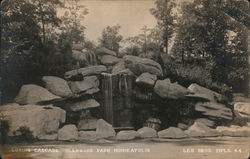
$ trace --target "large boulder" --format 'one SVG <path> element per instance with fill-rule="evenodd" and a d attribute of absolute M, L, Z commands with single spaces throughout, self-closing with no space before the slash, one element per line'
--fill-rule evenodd
<path fill-rule="evenodd" d="M 46 83 L 45 84 L 46 89 L 47 89 L 54 94 L 58 96 L 64 97 L 68 97 L 72 95 L 72 92 L 69 87 L 67 81 L 66 81 L 63 79 L 58 77 L 52 76 L 43 76 L 42 80 Z"/>
<path fill-rule="evenodd" d="M 231 127 L 222 126 L 218 126 L 216 129 L 217 131 L 221 133 L 222 136 L 240 137 L 250 137 L 250 127 L 248 126 L 242 126 L 242 127 L 234 125 L 229 126 Z"/>
<path fill-rule="evenodd" d="M 97 121 L 97 119 L 93 118 L 89 118 L 91 119 L 83 119 L 79 121 L 77 126 L 78 130 L 92 130 L 96 129 Z"/>
<path fill-rule="evenodd" d="M 70 125 L 65 125 L 65 126 L 58 130 L 58 140 L 67 141 L 74 141 L 78 140 L 78 132 L 76 126 L 72 124 L 68 124 Z"/>
<path fill-rule="evenodd" d="M 97 55 L 103 56 L 101 55 L 107 55 L 116 56 L 116 52 L 115 52 L 104 47 L 101 47 L 96 50 Z"/>
<path fill-rule="evenodd" d="M 101 74 L 102 72 L 106 72 L 107 70 L 107 68 L 105 66 L 101 65 L 97 65 L 95 66 L 90 66 L 82 68 L 69 71 L 64 74 L 64 76 L 66 79 L 70 79 L 76 77 L 82 76 L 82 77 L 94 75 Z"/>
<path fill-rule="evenodd" d="M 147 73 L 142 73 L 138 78 L 137 76 L 136 82 L 137 84 L 141 85 L 150 86 L 148 87 L 153 87 L 155 83 L 156 79 L 157 81 L 157 76 L 146 72 Z"/>
<path fill-rule="evenodd" d="M 172 138 L 176 139 L 189 137 L 179 128 L 173 127 L 169 127 L 169 128 L 158 132 L 158 137 L 161 138 Z"/>
<path fill-rule="evenodd" d="M 119 140 L 132 140 L 138 138 L 140 138 L 140 134 L 136 131 L 132 130 L 123 130 L 125 131 L 121 131 L 117 133 L 116 139 Z"/>
<path fill-rule="evenodd" d="M 195 111 L 201 112 L 203 115 L 207 116 L 212 119 L 220 120 L 224 120 L 224 119 L 228 120 L 232 120 L 233 119 L 233 115 L 231 109 L 222 104 L 211 102 L 197 102 L 195 106 Z"/>
<path fill-rule="evenodd" d="M 112 74 L 126 74 L 133 75 L 133 72 L 129 69 L 125 67 L 125 63 L 123 59 L 122 61 L 118 62 L 117 64 L 113 66 L 112 70 Z"/>
<path fill-rule="evenodd" d="M 223 95 L 211 90 L 201 86 L 197 84 L 191 84 L 188 88 L 188 89 L 190 93 L 195 95 L 200 96 L 203 98 L 205 98 L 212 102 L 222 102 L 227 100 L 227 97 Z"/>
<path fill-rule="evenodd" d="M 188 130 L 183 131 L 188 135 L 192 137 L 213 137 L 220 136 L 221 133 L 216 130 L 217 129 L 212 129 L 203 124 L 204 123 L 198 122 L 194 122 L 194 124 L 188 128 Z"/>
<path fill-rule="evenodd" d="M 102 119 L 99 119 L 96 124 L 96 129 L 97 137 L 100 138 L 105 138 L 114 137 L 116 134 L 114 128 L 111 126 L 113 125 L 111 125 Z"/>
<path fill-rule="evenodd" d="M 94 107 L 98 107 L 101 105 L 94 99 L 88 99 L 86 100 L 74 103 L 70 106 L 71 111 L 78 112 L 76 111 L 81 111 L 85 109 L 96 108 Z"/>
<path fill-rule="evenodd" d="M 20 90 L 18 94 L 14 100 L 16 103 L 23 104 L 33 104 L 44 101 L 48 101 L 60 98 L 60 97 L 55 95 L 51 93 L 47 90 L 44 88 L 37 85 L 31 84 L 26 84 L 28 85 L 23 85 Z"/>
<path fill-rule="evenodd" d="M 154 88 L 154 92 L 160 96 L 160 97 L 164 98 L 177 99 L 181 99 L 185 98 L 185 96 L 188 92 L 186 88 L 182 86 L 177 83 L 170 83 L 172 82 L 168 79 L 164 79 L 166 80 L 157 80 L 155 85 Z"/>
<path fill-rule="evenodd" d="M 96 139 L 96 132 L 94 131 L 78 131 L 78 136 L 80 141 L 90 141 L 88 140 L 92 141 Z"/>
<path fill-rule="evenodd" d="M 44 136 L 52 134 L 57 132 L 60 124 L 65 122 L 66 116 L 66 112 L 60 108 L 52 106 L 52 105 L 41 106 L 37 105 L 25 105 L 21 106 L 13 103 L 14 104 L 9 104 L 1 106 L 0 108 L 1 116 L 2 120 L 7 120 L 9 124 L 9 130 L 8 135 L 10 136 L 14 136 L 20 134 L 18 130 L 22 127 L 26 127 L 27 128 L 31 131 L 33 136 L 39 138 L 44 138 Z"/>
<path fill-rule="evenodd" d="M 237 113 L 240 117 L 250 119 L 250 103 L 240 102 L 236 102 L 234 105 L 234 111 L 236 115 Z"/>
<path fill-rule="evenodd" d="M 155 129 L 147 127 L 144 127 L 136 131 L 140 134 L 140 136 L 143 138 L 152 138 L 157 137 L 157 133 Z"/>
<path fill-rule="evenodd" d="M 162 69 L 160 64 L 150 59 L 146 58 L 142 58 L 135 56 L 127 55 L 123 57 L 123 58 L 125 62 L 125 67 L 130 69 L 135 75 L 140 75 L 145 72 L 147 72 L 158 76 L 162 76 L 163 74 Z"/>
<path fill-rule="evenodd" d="M 120 60 L 120 59 L 114 56 L 108 55 L 103 55 L 101 58 L 101 64 L 105 65 L 106 66 L 112 66 L 119 62 Z"/>

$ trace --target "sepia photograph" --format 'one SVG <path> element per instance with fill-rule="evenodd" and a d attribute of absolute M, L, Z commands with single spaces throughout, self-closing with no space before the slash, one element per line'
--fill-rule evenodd
<path fill-rule="evenodd" d="M 248 0 L 1 0 L 0 86 L 0 159 L 187 159 L 250 159 L 250 72 L 249 68 L 250 60 L 250 6 Z"/>

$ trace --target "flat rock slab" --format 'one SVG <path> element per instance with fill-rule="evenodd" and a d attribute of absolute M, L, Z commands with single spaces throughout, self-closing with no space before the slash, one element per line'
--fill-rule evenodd
<path fill-rule="evenodd" d="M 166 80 L 157 80 L 155 85 L 154 88 L 154 92 L 159 95 L 159 96 L 163 98 L 176 99 L 184 99 L 186 94 L 188 93 L 186 88 L 176 83 L 170 83 L 172 82 L 168 79 L 164 79 Z"/>
<path fill-rule="evenodd" d="M 142 74 L 143 73 L 147 72 L 158 76 L 162 76 L 163 74 L 162 69 L 160 64 L 150 59 L 146 58 L 136 57 L 138 56 L 136 56 L 127 55 L 123 57 L 123 58 L 125 62 L 125 67 L 130 69 L 134 74 L 138 76 Z"/>
<path fill-rule="evenodd" d="M 57 99 L 61 98 L 60 97 L 53 94 L 46 89 L 40 86 L 32 84 L 26 84 L 28 85 L 23 85 L 20 90 L 18 94 L 14 100 L 16 103 L 23 104 L 33 104 L 44 101 L 51 101 Z"/>
<path fill-rule="evenodd" d="M 65 125 L 65 126 L 58 130 L 58 140 L 67 141 L 74 141 L 78 140 L 78 132 L 76 126 L 72 124 L 68 124 L 70 125 Z"/>
<path fill-rule="evenodd" d="M 192 93 L 197 96 L 200 96 L 201 98 L 205 98 L 212 102 L 217 102 L 215 101 L 222 102 L 227 100 L 227 97 L 223 95 L 211 90 L 201 86 L 197 84 L 191 84 L 188 88 L 188 90 Z"/>
<path fill-rule="evenodd" d="M 102 119 L 99 119 L 96 124 L 96 128 L 97 138 L 105 138 L 114 137 L 116 134 L 114 129 L 111 124 L 108 123 Z"/>
<path fill-rule="evenodd" d="M 132 140 L 138 138 L 140 138 L 140 134 L 136 131 L 132 130 L 125 130 L 127 131 L 123 130 L 125 131 L 121 131 L 117 133 L 116 139 L 119 140 L 126 140 L 124 141 L 128 140 Z"/>
<path fill-rule="evenodd" d="M 197 103 L 196 103 L 195 107 L 195 111 L 201 112 L 203 115 L 208 116 L 214 118 L 218 120 L 226 119 L 227 120 L 232 120 L 233 116 L 231 109 L 222 104 L 211 102 L 207 102 L 201 103 L 203 102 L 199 102 Z"/>
<path fill-rule="evenodd" d="M 161 138 L 170 138 L 174 139 L 185 138 L 189 136 L 187 135 L 179 128 L 173 127 L 169 127 L 169 128 L 158 132 L 158 137 Z"/>
<path fill-rule="evenodd" d="M 75 112 L 83 110 L 93 108 L 98 107 L 101 105 L 94 99 L 87 99 L 87 100 L 79 102 L 73 103 L 70 107 L 71 110 Z"/>
<path fill-rule="evenodd" d="M 231 127 L 222 126 L 218 126 L 216 129 L 217 131 L 221 133 L 222 136 L 240 137 L 250 137 L 250 126 L 244 126 L 242 127 L 234 125 L 229 126 Z"/>
<path fill-rule="evenodd" d="M 64 74 L 65 79 L 70 79 L 74 77 L 81 76 L 83 77 L 88 76 L 100 74 L 103 72 L 106 72 L 107 70 L 107 68 L 103 65 L 97 65 L 95 66 L 90 66 L 74 70 L 69 71 Z"/>
<path fill-rule="evenodd" d="M 54 94 L 58 96 L 64 97 L 68 97 L 72 95 L 72 92 L 69 87 L 67 81 L 66 81 L 63 79 L 58 77 L 52 76 L 43 76 L 42 80 L 46 83 L 45 84 L 46 89 L 47 89 Z"/>
<path fill-rule="evenodd" d="M 136 131 L 140 134 L 140 136 L 143 138 L 152 138 L 157 137 L 157 133 L 155 129 L 147 127 L 144 127 Z"/>

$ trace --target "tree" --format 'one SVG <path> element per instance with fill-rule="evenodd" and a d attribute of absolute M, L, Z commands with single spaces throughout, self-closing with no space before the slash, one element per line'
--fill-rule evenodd
<path fill-rule="evenodd" d="M 117 25 L 113 26 L 107 26 L 107 27 L 103 29 L 101 38 L 99 38 L 99 40 L 100 46 L 105 47 L 116 52 L 118 52 L 120 47 L 120 42 L 121 42 L 123 38 L 122 35 L 119 34 L 119 31 L 121 27 L 120 25 Z"/>
<path fill-rule="evenodd" d="M 59 26 L 60 22 L 60 20 L 57 16 L 56 11 L 56 7 L 62 5 L 61 1 L 59 0 L 31 0 L 32 4 L 36 6 L 36 13 L 38 24 L 40 24 L 42 29 L 42 40 L 44 44 L 46 41 L 46 25 L 55 26 Z"/>
<path fill-rule="evenodd" d="M 152 14 L 156 17 L 159 28 L 163 31 L 162 38 L 163 39 L 166 51 L 167 54 L 168 52 L 169 40 L 172 36 L 174 32 L 175 26 L 175 21 L 176 17 L 173 11 L 176 5 L 172 0 L 156 0 L 155 2 L 156 8 L 154 8 L 150 9 L 151 13 Z"/>
<path fill-rule="evenodd" d="M 85 28 L 82 22 L 87 14 L 88 14 L 88 9 L 83 5 L 81 5 L 79 4 L 80 0 L 69 0 L 67 1 L 66 1 L 63 8 L 65 11 L 64 10 L 64 14 L 61 18 L 62 22 L 62 27 L 61 25 L 60 29 L 64 35 L 65 33 L 66 35 L 67 36 L 69 41 L 77 43 L 85 40 L 84 37 L 84 32 Z"/>

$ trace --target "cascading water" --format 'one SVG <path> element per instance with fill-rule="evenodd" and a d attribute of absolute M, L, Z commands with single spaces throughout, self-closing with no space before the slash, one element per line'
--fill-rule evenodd
<path fill-rule="evenodd" d="M 113 113 L 114 115 L 113 108 L 113 84 L 112 79 L 113 75 L 109 73 L 102 73 L 103 79 L 102 84 L 102 88 L 104 100 L 104 107 L 105 113 L 105 117 L 107 121 L 108 122 L 113 125 L 114 120 L 113 119 Z"/>
<path fill-rule="evenodd" d="M 132 121 L 133 123 L 133 112 L 131 108 L 133 107 L 132 99 L 133 97 L 132 81 L 132 76 L 124 74 L 120 74 L 118 75 L 107 73 L 103 73 L 102 76 L 102 90 L 104 99 L 103 103 L 104 107 L 106 120 L 111 124 L 116 127 L 131 127 L 133 126 Z"/>

